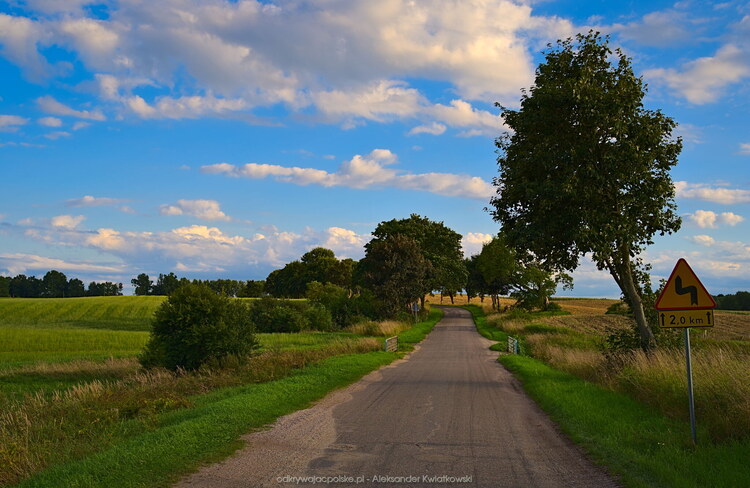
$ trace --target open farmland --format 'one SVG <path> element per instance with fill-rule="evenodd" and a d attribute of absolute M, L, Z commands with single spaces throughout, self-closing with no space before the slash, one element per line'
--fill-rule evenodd
<path fill-rule="evenodd" d="M 117 296 L 113 297 L 52 298 L 10 298 L 0 299 L 0 328 L 80 328 L 137 331 L 148 331 L 150 327 L 150 320 L 154 312 L 166 297 L 159 296 Z"/>
<path fill-rule="evenodd" d="M 246 362 L 218 363 L 205 370 L 188 373 L 157 369 L 144 372 L 136 358 L 149 338 L 151 316 L 165 297 L 109 297 L 70 299 L 0 299 L 0 486 L 6 486 L 35 475 L 46 476 L 46 469 L 63 465 L 109 449 L 113 444 L 126 445 L 132 440 L 157 434 L 162 427 L 169 428 L 172 414 L 210 419 L 200 421 L 200 428 L 221 432 L 231 429 L 232 435 L 209 435 L 193 440 L 191 422 L 179 423 L 191 439 L 184 448 L 194 448 L 191 459 L 199 459 L 225 452 L 227 443 L 248 430 L 272 422 L 277 416 L 302 407 L 336 387 L 341 386 L 404 354 L 382 352 L 382 339 L 345 331 L 256 334 L 262 349 Z M 428 320 L 402 331 L 403 352 L 422 339 L 441 316 L 435 309 Z M 230 398 L 252 396 L 253 410 L 237 416 L 237 408 L 222 407 Z M 171 439 L 155 445 L 167 455 L 174 451 Z M 186 470 L 184 455 L 169 470 Z M 52 481 L 40 481 L 40 486 L 58 486 Z M 393 331 L 392 324 L 384 324 L 384 330 Z M 201 410 L 214 401 L 219 406 Z M 52 473 L 48 479 L 57 480 L 59 475 Z"/>

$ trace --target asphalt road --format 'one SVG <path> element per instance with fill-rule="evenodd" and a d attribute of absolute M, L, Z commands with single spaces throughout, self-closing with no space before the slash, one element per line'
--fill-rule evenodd
<path fill-rule="evenodd" d="M 496 361 L 497 353 L 487 350 L 491 343 L 477 333 L 469 313 L 461 309 L 446 308 L 444 318 L 416 351 L 407 358 L 371 374 L 348 388 L 333 393 L 313 407 L 282 418 L 269 430 L 246 436 L 247 446 L 225 462 L 207 467 L 176 485 L 181 488 L 209 487 L 213 488 L 306 486 L 493 487 L 615 487 L 620 485 L 590 462 L 582 452 L 563 436 L 543 412 L 526 396 L 518 382 Z"/>

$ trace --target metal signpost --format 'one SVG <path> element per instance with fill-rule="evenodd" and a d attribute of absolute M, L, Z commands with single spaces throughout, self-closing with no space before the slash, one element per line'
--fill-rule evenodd
<path fill-rule="evenodd" d="M 655 309 L 659 312 L 659 326 L 663 328 L 684 328 L 684 333 L 690 419 L 693 444 L 697 444 L 697 437 L 693 391 L 690 340 L 690 327 L 714 327 L 713 309 L 716 308 L 716 303 L 685 260 L 679 259 L 655 305 Z"/>

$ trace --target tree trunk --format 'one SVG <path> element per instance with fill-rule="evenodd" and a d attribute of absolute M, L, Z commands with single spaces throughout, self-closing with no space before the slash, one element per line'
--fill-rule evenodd
<path fill-rule="evenodd" d="M 454 302 L 454 294 L 452 293 L 448 296 L 450 296 L 451 303 L 453 306 Z"/>
<path fill-rule="evenodd" d="M 634 316 L 641 341 L 641 348 L 648 353 L 656 344 L 655 338 L 648 324 L 643 307 L 643 303 L 639 294 L 633 278 L 632 266 L 628 253 L 622 264 L 616 267 L 617 269 L 610 269 L 611 273 L 620 287 L 625 297 L 628 301 Z"/>

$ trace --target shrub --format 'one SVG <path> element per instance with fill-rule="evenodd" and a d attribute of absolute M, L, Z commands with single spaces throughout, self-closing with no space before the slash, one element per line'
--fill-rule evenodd
<path fill-rule="evenodd" d="M 181 369 L 194 370 L 210 360 L 219 360 L 230 355 L 245 359 L 259 346 L 247 306 L 241 301 L 218 295 L 205 285 L 188 284 L 179 288 L 156 310 L 150 339 L 138 360 L 146 367 L 162 366 L 171 370 Z"/>

